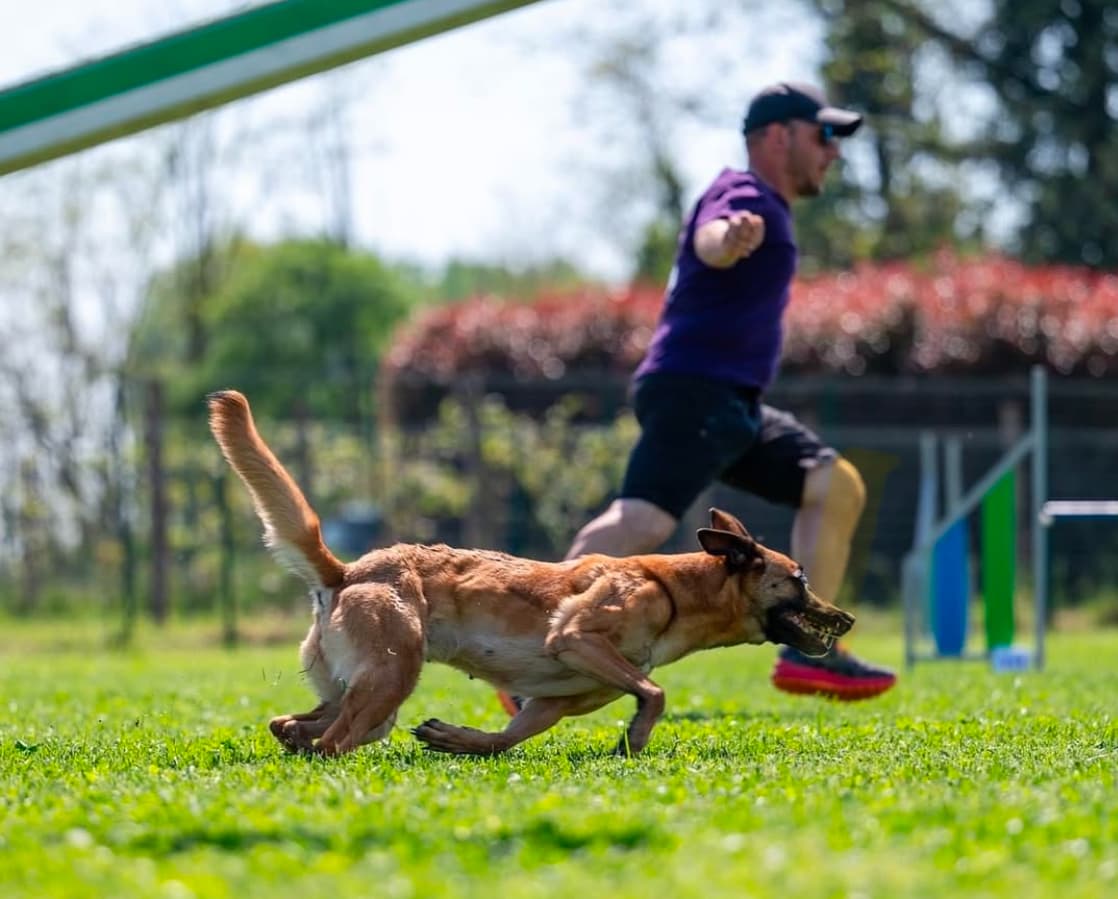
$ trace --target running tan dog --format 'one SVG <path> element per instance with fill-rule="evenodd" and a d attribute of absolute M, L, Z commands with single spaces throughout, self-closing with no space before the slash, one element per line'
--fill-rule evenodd
<path fill-rule="evenodd" d="M 734 516 L 711 509 L 712 527 L 697 531 L 703 552 L 619 558 L 592 556 L 559 563 L 535 562 L 495 552 L 400 544 L 371 552 L 345 565 L 322 542 L 319 521 L 295 483 L 257 433 L 246 398 L 233 390 L 210 396 L 210 427 L 225 457 L 249 489 L 272 553 L 310 585 L 314 620 L 301 648 L 302 664 L 321 702 L 311 712 L 273 718 L 270 730 L 288 751 L 336 755 L 388 735 L 400 706 L 415 687 L 425 660 L 441 661 L 527 700 L 503 732 L 489 733 L 428 719 L 412 732 L 431 749 L 453 753 L 498 754 L 551 727 L 563 717 L 591 712 L 626 693 L 635 695 L 638 709 L 616 751 L 639 753 L 666 705 L 663 691 L 647 673 L 700 649 L 769 641 L 787 643 L 809 654 L 820 654 L 853 625 L 853 617 L 814 595 L 796 562 L 757 543 Z"/>

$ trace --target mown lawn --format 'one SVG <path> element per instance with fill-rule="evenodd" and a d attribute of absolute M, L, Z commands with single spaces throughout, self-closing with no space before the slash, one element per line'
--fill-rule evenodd
<path fill-rule="evenodd" d="M 633 705 L 626 699 L 586 719 L 571 720 L 500 759 L 474 760 L 424 754 L 405 729 L 432 715 L 458 723 L 495 728 L 503 719 L 486 686 L 431 665 L 391 740 L 336 761 L 284 755 L 263 726 L 270 715 L 311 706 L 292 645 L 226 651 L 201 644 L 175 648 L 145 642 L 123 654 L 83 647 L 30 651 L 41 633 L 6 622 L 0 647 L 0 894 L 6 897 L 261 896 L 708 897 L 1106 897 L 1118 895 L 1118 724 L 1118 632 L 1057 636 L 1051 640 L 1049 670 L 1041 674 L 995 674 L 976 662 L 922 664 L 885 698 L 847 706 L 777 693 L 767 683 L 772 647 L 723 650 L 692 658 L 655 675 L 668 691 L 668 712 L 643 756 L 628 761 L 607 755 Z M 871 634 L 855 646 L 877 660 L 899 663 L 900 641 Z"/>

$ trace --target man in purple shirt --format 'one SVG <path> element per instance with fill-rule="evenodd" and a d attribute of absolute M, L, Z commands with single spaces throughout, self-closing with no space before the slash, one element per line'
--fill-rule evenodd
<path fill-rule="evenodd" d="M 838 139 L 852 135 L 863 122 L 859 114 L 830 106 L 820 90 L 805 84 L 781 83 L 762 90 L 749 105 L 743 125 L 749 171 L 724 170 L 701 196 L 682 232 L 662 316 L 648 350 L 634 377 L 633 403 L 642 433 L 632 452 L 619 498 L 578 533 L 567 557 L 599 552 L 619 556 L 653 551 L 674 533 L 681 516 L 714 479 L 797 509 L 790 552 L 806 569 L 817 593 L 833 601 L 842 581 L 853 535 L 865 501 L 865 488 L 857 469 L 791 415 L 763 404 L 762 397 L 777 372 L 783 337 L 782 319 L 798 259 L 789 205 L 795 200 L 820 194 L 827 170 L 839 155 Z M 847 700 L 876 695 L 890 688 L 896 680 L 891 671 L 863 662 L 838 645 L 823 658 L 809 658 L 782 646 L 773 675 L 774 685 L 791 692 L 819 693 Z"/>

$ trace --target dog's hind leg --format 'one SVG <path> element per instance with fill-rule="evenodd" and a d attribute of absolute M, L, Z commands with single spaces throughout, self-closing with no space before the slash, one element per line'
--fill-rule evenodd
<path fill-rule="evenodd" d="M 397 709 L 413 688 L 418 676 L 418 671 L 410 683 L 386 683 L 389 679 L 382 676 L 383 672 L 364 672 L 346 690 L 338 717 L 324 729 L 313 750 L 321 755 L 337 755 L 349 752 L 363 744 L 387 735 L 394 721 Z"/>
<path fill-rule="evenodd" d="M 390 662 L 367 666 L 346 689 L 337 718 L 325 729 L 314 748 L 315 752 L 325 755 L 337 755 L 349 752 L 363 744 L 386 736 L 390 731 L 399 707 L 412 691 L 417 683 L 422 659 L 401 653 Z"/>
<path fill-rule="evenodd" d="M 334 647 L 340 658 L 353 657 L 360 660 L 350 675 L 341 698 L 339 713 L 315 744 L 315 751 L 324 755 L 336 755 L 348 752 L 365 743 L 384 737 L 390 732 L 399 708 L 415 688 L 424 660 L 423 626 L 416 610 L 420 603 L 418 582 L 402 576 L 393 587 L 382 583 L 363 583 L 346 588 L 337 597 L 334 617 L 324 628 L 323 643 Z"/>
<path fill-rule="evenodd" d="M 338 702 L 323 702 L 310 712 L 277 716 L 268 723 L 270 731 L 288 752 L 313 752 L 315 739 L 321 737 L 338 716 L 340 708 Z"/>
<path fill-rule="evenodd" d="M 331 709 L 320 714 L 310 713 L 280 716 L 270 722 L 270 730 L 287 751 L 301 753 L 318 753 L 315 741 L 321 738 L 339 716 L 339 708 L 335 703 Z M 393 712 L 388 718 L 370 730 L 358 743 L 364 744 L 382 739 L 388 735 L 395 723 L 397 713 Z"/>
<path fill-rule="evenodd" d="M 502 732 L 489 732 L 448 724 L 436 719 L 429 719 L 413 729 L 412 733 L 431 750 L 456 754 L 493 755 L 502 753 L 521 742 L 550 728 L 562 718 L 577 711 L 576 702 L 583 697 L 548 697 L 528 699 Z"/>

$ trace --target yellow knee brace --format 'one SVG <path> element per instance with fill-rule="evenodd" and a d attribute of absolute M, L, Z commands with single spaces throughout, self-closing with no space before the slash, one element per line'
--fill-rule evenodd
<path fill-rule="evenodd" d="M 863 480 L 857 469 L 845 458 L 840 457 L 833 463 L 826 487 L 826 494 L 823 504 L 823 525 L 825 529 L 832 530 L 837 534 L 843 534 L 848 541 L 853 534 L 866 503 L 866 488 Z"/>
<path fill-rule="evenodd" d="M 827 469 L 819 469 L 809 495 L 805 496 L 805 501 L 814 503 L 815 510 L 809 558 L 804 560 L 813 584 L 820 593 L 831 601 L 835 600 L 844 576 L 850 555 L 851 543 L 866 501 L 866 487 L 858 471 L 849 461 L 840 457 Z"/>

